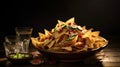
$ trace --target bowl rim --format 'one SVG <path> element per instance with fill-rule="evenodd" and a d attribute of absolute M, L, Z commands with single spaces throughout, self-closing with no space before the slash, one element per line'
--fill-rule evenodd
<path fill-rule="evenodd" d="M 71 54 L 80 53 L 84 53 L 91 52 L 98 51 L 104 48 L 108 45 L 108 40 L 103 37 L 99 36 L 107 43 L 103 44 L 105 45 L 103 46 L 102 47 L 89 50 L 85 51 L 77 50 L 79 51 L 66 52 L 67 51 L 63 52 L 59 51 L 61 52 L 58 51 L 54 51 L 43 49 L 41 49 L 43 48 L 39 49 L 35 47 L 38 51 L 43 52 L 53 53 L 58 54 Z"/>

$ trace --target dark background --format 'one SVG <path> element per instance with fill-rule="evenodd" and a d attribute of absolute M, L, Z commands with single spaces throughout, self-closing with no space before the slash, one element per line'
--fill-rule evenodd
<path fill-rule="evenodd" d="M 94 30 L 98 30 L 102 32 L 101 33 L 100 35 L 106 37 L 104 38 L 108 38 L 108 36 L 112 36 L 114 35 L 119 36 L 120 32 L 119 33 L 120 26 L 119 28 L 120 20 L 119 18 L 120 14 L 120 4 L 119 0 L 42 0 L 44 1 L 40 0 L 36 1 L 36 0 L 29 1 L 25 0 L 25 1 L 18 0 L 12 1 L 14 0 L 8 0 L 10 1 L 5 1 L 1 2 L 2 6 L 1 4 L 1 14 L 0 31 L 0 41 L 3 42 L 4 40 L 4 36 L 12 34 L 15 34 L 15 32 L 14 28 L 18 26 L 29 26 L 33 27 L 33 32 L 32 36 L 38 36 L 38 32 L 43 32 L 44 30 L 42 29 L 46 29 L 51 30 L 57 23 L 58 18 L 60 20 L 65 21 L 71 18 L 71 17 L 75 17 L 75 22 L 79 25 L 84 26 L 82 25 L 86 25 L 87 29 L 92 28 L 94 28 Z"/>

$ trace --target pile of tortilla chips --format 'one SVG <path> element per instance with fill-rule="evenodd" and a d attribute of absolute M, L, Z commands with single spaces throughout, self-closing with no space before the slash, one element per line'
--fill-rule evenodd
<path fill-rule="evenodd" d="M 55 27 L 56 28 L 51 29 L 51 31 L 49 31 L 46 29 L 44 29 L 44 32 L 46 33 L 43 33 L 39 32 L 39 36 L 35 38 L 36 37 L 31 37 L 32 44 L 37 48 L 39 49 L 43 49 L 55 51 L 65 51 L 69 52 L 74 51 L 85 51 L 83 50 L 87 51 L 89 49 L 94 49 L 102 47 L 108 43 L 108 41 L 102 37 L 100 35 L 99 37 L 100 31 L 93 31 L 92 27 L 91 29 L 86 29 L 86 26 L 80 27 L 82 26 L 77 25 L 74 20 L 76 18 L 72 17 L 74 18 L 71 18 L 65 22 L 58 20 L 58 22 Z"/>

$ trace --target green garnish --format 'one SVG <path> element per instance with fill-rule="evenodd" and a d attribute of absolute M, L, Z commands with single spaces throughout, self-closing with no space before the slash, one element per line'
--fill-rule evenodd
<path fill-rule="evenodd" d="M 54 28 L 54 32 L 58 31 L 56 30 L 58 29 Z"/>
<path fill-rule="evenodd" d="M 11 54 L 10 57 L 10 58 L 17 59 L 28 58 L 30 56 L 28 54 L 16 53 L 15 54 Z"/>
<path fill-rule="evenodd" d="M 65 40 L 67 41 L 70 41 L 75 38 L 76 35 L 73 35 L 69 37 Z"/>
<path fill-rule="evenodd" d="M 68 27 L 64 24 L 62 24 L 61 26 L 62 28 L 66 28 Z"/>
<path fill-rule="evenodd" d="M 29 57 L 30 56 L 26 54 L 25 57 Z"/>

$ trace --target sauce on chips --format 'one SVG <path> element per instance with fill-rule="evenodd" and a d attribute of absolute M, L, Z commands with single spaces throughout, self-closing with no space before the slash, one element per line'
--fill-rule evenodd
<path fill-rule="evenodd" d="M 71 18 L 65 22 L 58 20 L 58 22 L 55 27 L 56 28 L 54 28 L 50 31 L 49 31 L 46 29 L 44 29 L 44 32 L 46 33 L 40 33 L 42 32 L 37 33 L 40 35 L 37 38 L 33 37 L 31 37 L 32 43 L 36 48 L 40 49 L 44 49 L 54 51 L 66 51 L 68 52 L 81 50 L 79 51 L 87 51 L 89 49 L 94 49 L 102 47 L 107 44 L 108 41 L 102 37 L 100 35 L 99 37 L 100 31 L 93 31 L 92 27 L 91 29 L 86 29 L 86 26 L 80 27 L 82 26 L 77 25 L 74 20 L 76 18 L 72 17 L 74 18 Z"/>

